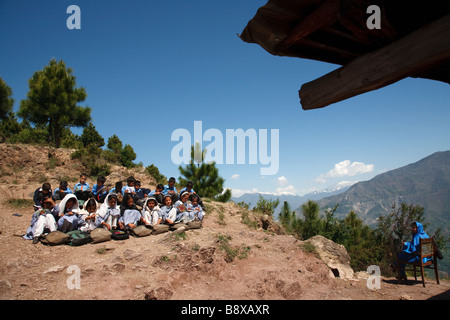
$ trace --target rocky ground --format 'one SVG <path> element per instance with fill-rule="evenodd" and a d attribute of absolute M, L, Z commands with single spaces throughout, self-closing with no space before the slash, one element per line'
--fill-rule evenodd
<path fill-rule="evenodd" d="M 42 182 L 36 181 L 42 174 L 54 184 L 62 176 L 75 178 L 81 168 L 65 154 L 52 154 L 53 150 L 43 150 L 41 163 L 22 160 L 34 150 L 28 150 L 28 146 L 7 146 L 3 144 L 0 148 L 0 157 L 3 183 L 0 187 L 0 299 L 29 300 L 39 299 L 132 300 L 154 299 L 163 300 L 288 300 L 298 299 L 317 300 L 404 300 L 449 299 L 450 283 L 442 280 L 439 286 L 433 279 L 427 279 L 425 289 L 420 282 L 411 280 L 406 284 L 397 284 L 394 278 L 381 278 L 379 289 L 370 290 L 367 285 L 368 274 L 364 272 L 350 275 L 341 272 L 340 277 L 333 273 L 329 262 L 314 251 L 312 246 L 289 235 L 282 235 L 276 224 L 270 224 L 267 230 L 262 229 L 259 217 L 253 217 L 251 213 L 233 203 L 205 202 L 208 210 L 202 229 L 190 230 L 177 236 L 172 232 L 145 237 L 72 247 L 67 245 L 50 247 L 21 238 L 29 225 L 33 211 L 29 204 L 11 204 L 11 199 L 30 199 L 32 193 Z M 51 157 L 57 157 L 59 165 L 50 168 L 48 164 Z M 142 176 L 144 186 L 150 185 L 153 179 Z M 129 173 L 121 167 L 121 175 L 126 178 Z"/>

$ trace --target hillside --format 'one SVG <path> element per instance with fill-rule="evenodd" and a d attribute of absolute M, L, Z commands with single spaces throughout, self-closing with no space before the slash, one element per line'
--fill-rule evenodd
<path fill-rule="evenodd" d="M 29 203 L 33 191 L 46 179 L 55 185 L 61 177 L 67 177 L 71 186 L 83 169 L 78 162 L 70 159 L 70 150 L 43 148 L 21 145 L 0 144 L 0 165 L 2 172 L 0 211 L 0 299 L 18 299 L 109 300 L 113 299 L 204 300 L 291 300 L 295 299 L 376 300 L 448 298 L 450 283 L 443 280 L 439 286 L 428 278 L 426 289 L 418 282 L 410 281 L 408 285 L 398 285 L 393 278 L 382 278 L 380 290 L 368 290 L 366 281 L 368 273 L 354 273 L 347 269 L 346 251 L 337 245 L 329 245 L 339 252 L 334 263 L 334 274 L 329 260 L 325 259 L 318 247 L 284 234 L 277 224 L 270 222 L 263 230 L 261 217 L 230 202 L 226 204 L 205 200 L 207 211 L 203 228 L 188 231 L 178 236 L 171 232 L 152 236 L 73 247 L 64 245 L 52 247 L 32 243 L 20 237 L 29 225 L 33 211 Z M 132 174 L 142 181 L 143 186 L 151 186 L 154 181 L 143 173 L 116 167 L 108 178 L 108 182 L 123 179 Z M 80 271 L 81 279 L 80 288 L 70 290 L 68 284 L 74 267 Z M 24 205 L 16 204 L 10 199 L 25 199 Z M 336 277 L 336 270 L 345 270 L 345 278 L 343 271 Z"/>
<path fill-rule="evenodd" d="M 321 208 L 326 207 L 333 207 L 336 203 L 340 203 L 336 214 L 343 216 L 353 209 L 368 224 L 374 224 L 380 215 L 389 213 L 393 202 L 399 203 L 404 202 L 409 204 L 422 205 L 425 209 L 425 217 L 432 227 L 442 226 L 445 232 L 450 232 L 450 151 L 437 152 L 419 161 L 379 175 L 368 181 L 356 183 L 345 192 L 331 197 L 324 198 L 318 202 Z"/>

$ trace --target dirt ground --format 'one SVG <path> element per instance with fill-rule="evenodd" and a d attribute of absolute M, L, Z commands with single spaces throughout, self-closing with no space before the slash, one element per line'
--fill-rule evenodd
<path fill-rule="evenodd" d="M 55 153 L 51 150 L 43 150 L 43 160 L 38 163 L 33 162 L 34 154 L 27 146 L 9 146 L 2 144 L 0 148 L 0 164 L 3 183 L 0 187 L 0 300 L 9 300 L 182 300 L 417 300 L 450 298 L 450 283 L 442 280 L 439 286 L 433 279 L 427 279 L 425 289 L 420 282 L 411 280 L 404 284 L 398 284 L 394 278 L 381 278 L 379 289 L 370 290 L 367 285 L 368 273 L 355 273 L 355 279 L 345 280 L 335 277 L 328 266 L 313 253 L 309 253 L 302 242 L 289 235 L 279 235 L 267 230 L 252 228 L 242 222 L 244 209 L 233 203 L 206 202 L 208 211 L 201 229 L 190 230 L 178 236 L 172 232 L 140 238 L 131 237 L 122 241 L 111 241 L 74 247 L 64 245 L 50 247 L 21 238 L 30 223 L 33 210 L 31 206 L 13 206 L 6 201 L 12 197 L 12 191 L 21 198 L 30 199 L 33 192 L 42 182 L 37 181 L 43 174 L 54 185 L 63 176 L 74 177 L 80 168 L 65 152 Z M 124 178 L 130 173 L 122 170 L 118 176 L 108 179 Z M 142 176 L 143 186 L 153 183 Z"/>
<path fill-rule="evenodd" d="M 406 284 L 399 284 L 392 278 L 381 278 L 380 289 L 370 290 L 367 285 L 368 274 L 359 274 L 352 280 L 344 280 L 334 277 L 327 266 L 312 253 L 306 253 L 301 242 L 291 236 L 274 234 L 269 232 L 250 228 L 240 221 L 239 208 L 233 204 L 212 203 L 217 206 L 222 206 L 225 218 L 219 218 L 218 212 L 208 213 L 202 229 L 190 230 L 180 237 L 172 232 L 140 238 L 131 237 L 122 241 L 112 241 L 75 247 L 65 245 L 52 247 L 20 238 L 30 223 L 32 211 L 28 208 L 15 208 L 0 203 L 0 299 L 60 299 L 139 300 L 143 299 L 204 300 L 266 300 L 300 299 L 315 300 L 402 300 L 449 299 L 450 284 L 443 280 L 439 286 L 433 279 L 427 279 L 425 289 L 420 282 L 410 281 Z M 223 247 L 223 239 L 227 239 L 228 248 L 238 253 L 232 260 Z M 16 216 L 12 214 L 19 213 L 23 216 Z M 75 280 L 78 274 L 80 281 Z"/>

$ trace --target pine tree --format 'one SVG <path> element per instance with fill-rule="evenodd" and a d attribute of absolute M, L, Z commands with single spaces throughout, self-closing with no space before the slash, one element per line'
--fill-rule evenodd
<path fill-rule="evenodd" d="M 87 95 L 84 88 L 76 88 L 76 81 L 75 77 L 72 73 L 72 69 L 68 68 L 62 60 L 58 62 L 53 58 L 49 64 L 42 70 L 35 72 L 29 82 L 29 91 L 27 95 L 27 99 L 21 101 L 18 115 L 23 118 L 35 124 L 48 124 L 49 141 L 54 143 L 55 147 L 60 147 L 61 137 L 62 130 L 66 127 L 85 127 L 91 119 L 91 109 L 88 107 L 83 107 L 76 105 L 80 102 L 84 101 Z"/>
<path fill-rule="evenodd" d="M 304 217 L 305 218 L 303 226 L 302 235 L 305 240 L 316 235 L 320 233 L 321 229 L 321 220 L 319 216 L 319 206 L 317 202 L 309 200 L 307 202 L 301 205 L 301 210 Z"/>
<path fill-rule="evenodd" d="M 103 147 L 105 145 L 104 138 L 99 134 L 94 125 L 90 122 L 83 130 L 82 134 L 80 137 L 81 142 L 82 142 L 84 147 L 86 147 L 89 145 L 93 145 L 99 148 Z"/>
<path fill-rule="evenodd" d="M 295 215 L 291 214 L 291 210 L 288 202 L 284 200 L 283 206 L 280 212 L 279 216 L 279 220 L 281 224 L 288 233 L 292 233 L 292 228 L 293 222 L 295 218 Z"/>
<path fill-rule="evenodd" d="M 225 181 L 222 177 L 219 176 L 219 171 L 214 162 L 207 163 L 203 161 L 206 153 L 206 148 L 199 155 L 194 153 L 194 148 L 192 145 L 191 150 L 191 160 L 189 164 L 184 167 L 180 166 L 179 170 L 182 177 L 179 178 L 180 185 L 185 186 L 188 181 L 193 181 L 193 188 L 200 197 L 210 197 L 208 198 L 220 197 L 219 200 L 224 201 L 228 201 L 231 196 L 231 191 L 229 192 L 225 191 L 226 196 L 221 195 L 224 191 L 223 185 Z"/>
<path fill-rule="evenodd" d="M 8 118 L 8 114 L 10 114 L 12 110 L 14 102 L 14 99 L 11 98 L 12 94 L 12 89 L 6 84 L 2 78 L 0 78 L 0 120 L 4 120 Z"/>

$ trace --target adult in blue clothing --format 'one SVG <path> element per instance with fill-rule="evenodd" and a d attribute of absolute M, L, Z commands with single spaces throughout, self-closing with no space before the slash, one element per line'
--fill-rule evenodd
<path fill-rule="evenodd" d="M 411 231 L 412 237 L 411 242 L 405 242 L 402 249 L 398 257 L 399 259 L 399 266 L 398 264 L 400 280 L 406 280 L 405 266 L 405 262 L 413 263 L 418 262 L 420 258 L 417 254 L 419 253 L 420 247 L 420 239 L 425 239 L 430 238 L 428 234 L 424 231 L 423 225 L 419 222 L 413 222 L 411 225 Z M 431 258 L 424 258 L 424 263 L 428 261 Z"/>

